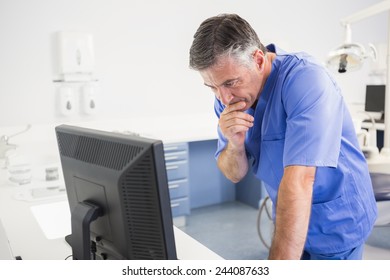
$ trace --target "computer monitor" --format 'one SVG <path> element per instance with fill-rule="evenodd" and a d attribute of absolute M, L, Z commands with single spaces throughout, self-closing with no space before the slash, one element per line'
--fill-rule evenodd
<path fill-rule="evenodd" d="M 367 85 L 366 88 L 365 107 L 365 111 L 368 112 L 378 112 L 382 113 L 382 119 L 384 118 L 383 113 L 385 109 L 385 85 Z"/>
<path fill-rule="evenodd" d="M 55 128 L 67 195 L 71 213 L 71 234 L 65 238 L 72 248 L 73 259 L 177 259 L 170 202 L 163 146 L 162 141 L 146 138 L 65 125 L 60 125 Z"/>

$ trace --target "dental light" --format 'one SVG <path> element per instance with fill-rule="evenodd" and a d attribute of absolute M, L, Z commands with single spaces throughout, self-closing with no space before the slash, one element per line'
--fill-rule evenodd
<path fill-rule="evenodd" d="M 371 44 L 369 44 L 370 49 L 367 52 L 361 44 L 351 42 L 351 31 L 350 24 L 345 24 L 345 42 L 340 46 L 329 53 L 327 63 L 328 67 L 338 71 L 340 73 L 344 73 L 348 71 L 356 70 L 360 69 L 365 59 L 370 58 L 376 61 L 377 53 L 375 47 Z"/>
<path fill-rule="evenodd" d="M 367 52 L 360 44 L 351 43 L 351 32 L 350 25 L 353 23 L 371 16 L 390 10 L 390 0 L 384 0 L 367 8 L 340 20 L 341 24 L 345 29 L 345 43 L 338 48 L 330 52 L 327 61 L 328 67 L 335 69 L 340 73 L 344 73 L 350 70 L 356 70 L 360 68 L 365 59 L 369 57 L 376 58 L 376 52 L 374 47 L 370 45 L 370 51 Z M 380 153 L 383 157 L 390 158 L 390 11 L 389 13 L 389 17 L 387 55 L 387 75 L 386 81 L 387 83 L 385 97 L 385 122 L 384 137 L 384 145 Z"/>

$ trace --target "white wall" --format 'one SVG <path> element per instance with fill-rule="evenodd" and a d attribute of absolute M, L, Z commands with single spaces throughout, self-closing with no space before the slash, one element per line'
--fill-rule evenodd
<path fill-rule="evenodd" d="M 378 2 L 374 0 L 328 0 L 320 1 L 304 0 L 286 1 L 239 0 L 195 0 L 191 1 L 175 0 L 62 0 L 0 0 L 0 126 L 24 125 L 28 123 L 49 123 L 67 120 L 56 113 L 57 84 L 53 83 L 56 72 L 55 31 L 66 30 L 89 32 L 93 34 L 96 57 L 96 76 L 99 80 L 100 93 L 98 99 L 101 111 L 91 118 L 80 114 L 73 118 L 80 120 L 159 115 L 172 115 L 212 111 L 212 93 L 204 87 L 198 73 L 188 69 L 188 52 L 193 34 L 202 20 L 207 17 L 226 12 L 238 13 L 249 21 L 257 31 L 263 43 L 273 42 L 288 50 L 304 50 L 323 60 L 330 50 L 343 42 L 343 31 L 339 23 L 339 19 Z M 369 42 L 379 43 L 387 41 L 387 13 L 353 24 L 353 38 L 365 44 Z M 368 66 L 361 71 L 337 77 L 348 102 L 364 102 L 364 86 L 368 81 Z"/>

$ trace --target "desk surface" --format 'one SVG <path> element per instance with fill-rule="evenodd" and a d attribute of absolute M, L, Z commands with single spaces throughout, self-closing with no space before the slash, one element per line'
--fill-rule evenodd
<path fill-rule="evenodd" d="M 1 218 L 0 220 L 0 260 L 9 260 L 14 258 L 10 246 L 5 230 L 2 223 Z"/>
<path fill-rule="evenodd" d="M 0 219 L 3 225 L 11 247 L 14 256 L 19 256 L 23 259 L 50 260 L 63 260 L 71 254 L 71 248 L 66 242 L 63 237 L 51 239 L 48 238 L 39 222 L 32 210 L 40 206 L 61 205 L 67 205 L 66 200 L 66 195 L 59 195 L 56 197 L 44 198 L 32 200 L 27 196 L 20 195 L 33 188 L 42 186 L 37 179 L 33 184 L 22 186 L 17 186 L 12 183 L 4 182 L 4 170 L 0 170 Z M 186 234 L 178 228 L 174 227 L 177 253 L 178 258 L 183 260 L 188 259 L 205 259 L 209 260 L 222 258 Z M 46 219 L 51 219 L 53 224 L 58 223 L 58 211 L 51 211 Z M 57 224 L 64 232 L 64 236 L 70 232 L 70 222 L 69 225 Z M 59 211 L 63 213 L 69 212 L 69 208 L 65 208 Z"/>

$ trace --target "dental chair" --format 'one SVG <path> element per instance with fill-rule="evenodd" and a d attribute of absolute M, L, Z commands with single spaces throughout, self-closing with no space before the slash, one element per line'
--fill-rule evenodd
<path fill-rule="evenodd" d="M 374 188 L 374 192 L 376 200 L 377 201 L 385 201 L 390 200 L 390 174 L 376 173 L 370 173 L 371 178 Z"/>
<path fill-rule="evenodd" d="M 354 122 L 356 133 L 360 142 L 361 148 L 367 160 L 374 191 L 375 198 L 377 202 L 378 212 L 378 217 L 375 226 L 390 226 L 390 158 L 386 158 L 385 156 L 381 155 L 378 148 L 376 123 L 373 117 L 366 112 L 360 112 L 360 117 L 355 117 Z M 367 116 L 371 123 L 366 129 L 362 129 L 362 124 L 364 119 L 367 119 Z"/>
<path fill-rule="evenodd" d="M 378 212 L 378 217 L 375 226 L 390 226 L 390 165 L 388 173 L 374 172 L 370 170 L 370 174 L 373 186 L 375 198 L 377 202 Z"/>

